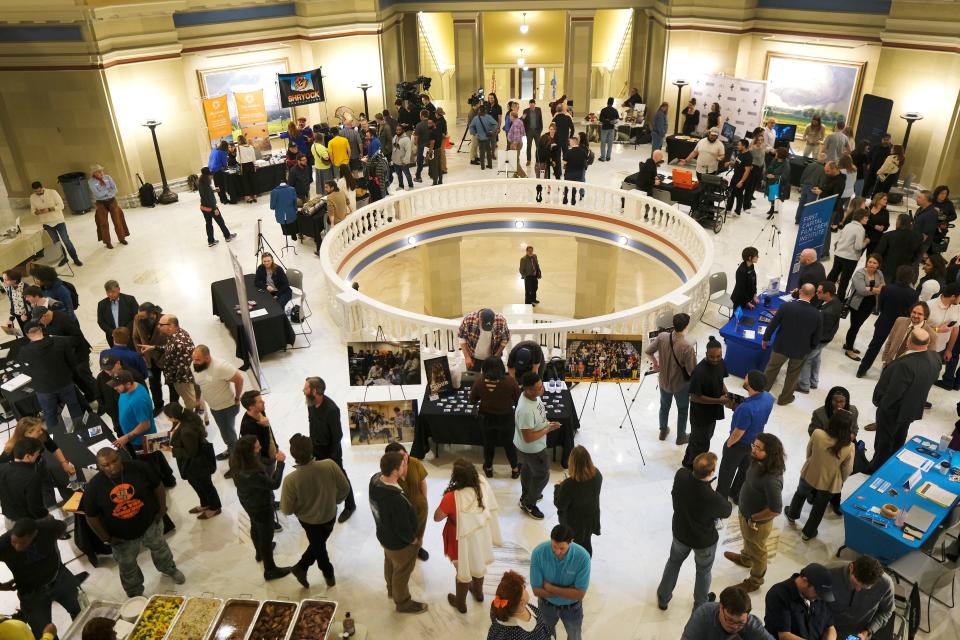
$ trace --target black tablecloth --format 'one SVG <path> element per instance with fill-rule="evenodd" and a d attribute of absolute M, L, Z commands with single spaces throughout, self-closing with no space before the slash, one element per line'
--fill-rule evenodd
<path fill-rule="evenodd" d="M 254 174 L 254 181 L 257 195 L 269 192 L 285 180 L 287 169 L 284 162 L 257 168 Z M 226 186 L 228 198 L 231 203 L 235 203 L 242 199 L 244 193 L 242 189 L 242 178 L 238 172 L 227 171 L 226 176 Z"/>
<path fill-rule="evenodd" d="M 297 231 L 301 237 L 308 237 L 314 240 L 318 249 L 321 243 L 321 236 L 324 226 L 324 218 L 326 215 L 326 205 L 323 205 L 318 211 L 311 215 L 307 215 L 300 213 L 297 217 Z"/>
<path fill-rule="evenodd" d="M 806 158 L 802 156 L 790 156 L 791 174 L 791 184 L 795 187 L 800 187 L 802 174 L 807 165 L 815 159 L 811 158 Z"/>
<path fill-rule="evenodd" d="M 280 306 L 269 293 L 255 288 L 253 274 L 246 274 L 245 279 L 248 300 L 256 301 L 256 306 L 252 311 L 263 308 L 267 310 L 267 315 L 251 319 L 254 329 L 258 353 L 261 358 L 270 353 L 285 350 L 288 345 L 293 345 L 296 338 L 291 324 Z M 237 291 L 233 278 L 211 283 L 211 291 L 213 312 L 226 326 L 235 339 L 237 347 L 236 356 L 248 364 L 248 354 L 243 326 L 240 315 L 236 309 L 238 302 Z"/>
<path fill-rule="evenodd" d="M 420 405 L 420 411 L 416 425 L 414 441 L 409 454 L 421 459 L 429 451 L 431 438 L 435 444 L 455 444 L 482 445 L 482 438 L 478 418 L 471 412 L 463 410 L 453 410 L 446 412 L 437 402 L 431 401 L 427 390 Z M 562 447 L 561 464 L 566 469 L 570 452 L 574 445 L 574 434 L 580 427 L 573 400 L 569 391 L 565 390 L 559 394 L 544 392 L 543 400 L 547 405 L 547 416 L 549 420 L 560 422 L 562 428 L 547 435 L 547 446 L 553 448 Z M 455 395 L 463 400 L 469 399 L 469 389 L 460 389 Z M 555 409 L 552 403 L 559 398 L 559 406 Z"/>
<path fill-rule="evenodd" d="M 699 183 L 692 189 L 687 189 L 675 187 L 670 181 L 663 181 L 659 188 L 663 190 L 671 193 L 671 197 L 674 202 L 678 204 L 682 204 L 692 208 L 699 203 L 703 189 L 702 185 Z"/>
<path fill-rule="evenodd" d="M 679 139 L 675 136 L 671 135 L 666 137 L 665 141 L 666 145 L 667 163 L 670 163 L 676 159 L 685 159 L 689 154 L 693 152 L 696 145 L 699 140 L 693 140 Z"/>

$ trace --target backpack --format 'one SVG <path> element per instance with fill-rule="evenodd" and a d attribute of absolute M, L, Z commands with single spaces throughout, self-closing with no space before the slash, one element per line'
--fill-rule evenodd
<path fill-rule="evenodd" d="M 157 197 L 152 183 L 144 183 L 139 174 L 135 174 L 140 184 L 138 195 L 140 204 L 144 207 L 155 207 L 157 203 Z"/>
<path fill-rule="evenodd" d="M 74 285 L 68 282 L 61 280 L 61 281 L 64 286 L 69 292 L 71 296 L 72 307 L 75 311 L 79 306 L 79 298 L 77 290 Z"/>

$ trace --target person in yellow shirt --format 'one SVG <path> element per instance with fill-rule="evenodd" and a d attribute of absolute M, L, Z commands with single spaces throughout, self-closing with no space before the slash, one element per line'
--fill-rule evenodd
<path fill-rule="evenodd" d="M 332 130 L 330 138 L 327 143 L 327 147 L 330 164 L 334 167 L 338 167 L 342 165 L 349 165 L 350 159 L 350 144 L 348 139 L 342 135 L 336 130 Z"/>
<path fill-rule="evenodd" d="M 43 634 L 39 639 L 35 637 L 26 623 L 20 620 L 14 619 L 2 619 L 0 622 L 0 640 L 54 640 L 57 633 L 57 629 L 55 625 L 51 623 L 46 625 L 43 630 Z"/>
<path fill-rule="evenodd" d="M 323 142 L 325 142 L 323 134 L 318 131 L 315 135 L 315 139 L 311 147 L 311 151 L 314 161 L 315 181 L 318 195 L 323 195 L 323 185 L 326 181 L 335 179 L 332 167 L 330 163 L 330 155 L 328 149 Z"/>

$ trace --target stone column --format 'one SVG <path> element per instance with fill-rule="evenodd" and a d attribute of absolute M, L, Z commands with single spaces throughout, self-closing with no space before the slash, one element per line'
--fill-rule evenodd
<path fill-rule="evenodd" d="M 566 33 L 566 43 L 563 92 L 567 95 L 567 100 L 573 100 L 576 123 L 581 121 L 583 116 L 590 111 L 594 11 L 590 10 L 582 11 L 567 11 Z"/>
<path fill-rule="evenodd" d="M 419 35 L 417 21 L 417 15 L 413 13 L 404 13 L 401 20 L 400 29 L 400 39 L 401 59 L 402 81 L 414 81 L 420 73 L 419 54 Z"/>
<path fill-rule="evenodd" d="M 469 113 L 466 107 L 467 101 L 483 84 L 483 55 L 482 22 L 480 14 L 476 13 L 453 13 L 455 81 L 455 96 L 458 112 Z"/>
<path fill-rule="evenodd" d="M 419 248 L 423 253 L 423 294 L 425 314 L 446 318 L 462 317 L 461 238 L 455 238 L 427 243 Z"/>
<path fill-rule="evenodd" d="M 584 238 L 577 238 L 577 259 L 574 315 L 576 319 L 602 315 L 613 312 L 614 308 L 620 249 L 610 244 Z"/>

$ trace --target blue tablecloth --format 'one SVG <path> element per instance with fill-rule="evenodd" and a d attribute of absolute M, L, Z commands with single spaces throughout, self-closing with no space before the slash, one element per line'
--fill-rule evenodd
<path fill-rule="evenodd" d="M 841 506 L 844 520 L 845 536 L 845 546 L 863 554 L 871 555 L 886 565 L 920 547 L 928 539 L 948 514 L 952 507 L 943 506 L 916 493 L 916 489 L 922 486 L 927 481 L 955 494 L 960 494 L 960 482 L 952 482 L 949 475 L 943 475 L 936 469 L 943 460 L 950 460 L 951 451 L 936 457 L 920 451 L 920 446 L 936 451 L 938 442 L 922 436 L 914 436 L 874 474 L 867 479 Z M 881 507 L 888 503 L 908 511 L 912 505 L 918 505 L 935 516 L 933 520 L 922 537 L 906 537 L 901 529 L 896 527 L 893 519 L 888 519 L 877 513 L 865 513 L 873 507 Z M 932 460 L 933 466 L 927 471 L 922 473 L 922 479 L 909 493 L 904 487 L 905 481 L 918 470 L 899 459 L 898 455 L 905 450 L 915 453 L 927 460 Z M 875 480 L 890 482 L 890 488 L 883 494 L 871 487 Z M 886 523 L 884 528 L 862 518 L 867 516 Z M 890 495 L 891 490 L 896 491 L 896 495 Z"/>
<path fill-rule="evenodd" d="M 726 345 L 724 360 L 728 373 L 743 378 L 752 369 L 764 371 L 772 352 L 770 347 L 765 350 L 760 347 L 764 336 L 759 333 L 759 329 L 767 327 L 767 323 L 760 323 L 758 319 L 763 311 L 773 314 L 783 302 L 779 297 L 785 293 L 780 292 L 770 297 L 769 307 L 764 306 L 764 294 L 760 293 L 760 303 L 753 309 L 742 308 L 742 317 L 739 322 L 734 316 L 721 328 L 720 334 Z M 754 338 L 749 338 L 744 335 L 744 331 L 754 331 Z M 753 322 L 748 326 L 743 323 L 748 317 Z"/>

